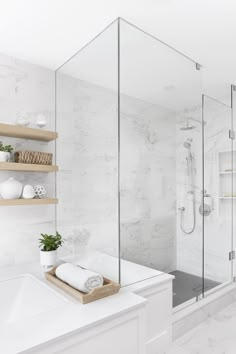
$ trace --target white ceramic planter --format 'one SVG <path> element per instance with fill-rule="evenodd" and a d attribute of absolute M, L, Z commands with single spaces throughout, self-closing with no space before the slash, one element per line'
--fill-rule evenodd
<path fill-rule="evenodd" d="M 9 162 L 10 160 L 11 154 L 8 152 L 0 151 L 0 162 Z"/>
<path fill-rule="evenodd" d="M 18 199 L 21 197 L 22 193 L 23 185 L 19 182 L 13 178 L 9 178 L 8 180 L 0 184 L 0 193 L 3 199 Z"/>
<path fill-rule="evenodd" d="M 40 254 L 40 263 L 42 267 L 44 272 L 50 271 L 56 264 L 57 256 L 57 251 L 52 251 L 46 252 L 48 251 L 42 251 L 41 249 Z"/>

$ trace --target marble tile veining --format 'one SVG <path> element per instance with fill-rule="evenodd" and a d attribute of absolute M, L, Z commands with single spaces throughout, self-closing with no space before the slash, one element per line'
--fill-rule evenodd
<path fill-rule="evenodd" d="M 169 351 L 164 354 L 236 354 L 236 338 L 235 334 L 236 322 L 236 302 L 235 302 L 216 314 L 212 315 L 199 325 L 175 341 Z"/>
<path fill-rule="evenodd" d="M 117 93 L 64 74 L 58 74 L 57 83 L 58 105 L 57 110 L 58 116 L 57 127 L 61 138 L 58 145 L 58 161 L 60 168 L 58 175 L 58 195 L 61 202 L 58 208 L 58 224 L 65 232 L 68 238 L 72 241 L 68 247 L 69 253 L 78 252 L 86 246 L 114 256 L 118 255 L 118 168 Z M 175 269 L 175 154 L 175 143 L 173 139 L 175 132 L 175 118 L 172 112 L 164 108 L 121 94 L 120 172 L 121 238 L 120 242 L 122 258 L 133 262 L 160 270 L 169 271 Z M 81 233 L 86 233 L 90 236 L 85 240 L 81 239 Z M 63 188 L 64 183 L 69 184 L 68 189 Z"/>

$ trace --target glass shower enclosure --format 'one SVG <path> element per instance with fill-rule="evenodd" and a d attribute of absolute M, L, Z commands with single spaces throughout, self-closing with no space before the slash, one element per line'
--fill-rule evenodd
<path fill-rule="evenodd" d="M 80 265 L 95 270 L 125 286 L 166 272 L 174 275 L 173 290 L 173 305 L 178 306 L 199 300 L 207 293 L 232 280 L 233 261 L 229 261 L 229 252 L 233 251 L 232 220 L 233 198 L 233 141 L 228 135 L 232 122 L 231 107 L 202 94 L 202 77 L 204 70 L 199 64 L 156 38 L 124 20 L 119 18 L 60 67 L 56 72 L 56 118 L 59 135 L 57 146 L 57 162 L 60 168 L 57 179 L 57 195 L 60 201 L 57 210 L 57 226 L 66 236 L 66 252 L 62 256 L 76 261 Z"/>

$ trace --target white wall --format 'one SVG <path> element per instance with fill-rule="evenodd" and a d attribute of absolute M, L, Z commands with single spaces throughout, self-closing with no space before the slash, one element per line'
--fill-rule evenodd
<path fill-rule="evenodd" d="M 31 127 L 35 127 L 34 123 L 39 113 L 43 113 L 47 117 L 48 123 L 47 129 L 54 130 L 55 126 L 54 109 L 54 72 L 50 70 L 39 67 L 5 55 L 0 54 L 0 122 L 15 124 L 16 120 L 20 115 L 23 110 L 29 117 Z M 39 259 L 38 239 L 41 232 L 51 232 L 55 230 L 55 206 L 14 206 L 10 207 L 0 206 L 0 266 L 10 265 L 25 262 L 33 261 Z M 55 176 L 50 174 L 22 172 L 10 172 L 0 171 L 0 182 L 4 181 L 10 177 L 14 177 L 24 184 L 41 184 L 46 187 L 49 196 L 53 196 Z M 29 149 L 37 151 L 50 151 L 54 152 L 54 142 L 49 144 L 32 141 L 8 138 L 0 139 L 5 143 L 12 144 L 16 150 Z"/>

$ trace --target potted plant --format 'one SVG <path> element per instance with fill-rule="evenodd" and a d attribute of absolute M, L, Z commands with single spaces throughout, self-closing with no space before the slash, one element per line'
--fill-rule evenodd
<path fill-rule="evenodd" d="M 0 140 L 0 162 L 9 162 L 10 160 L 12 150 L 13 152 L 13 147 L 10 145 L 4 145 Z"/>
<path fill-rule="evenodd" d="M 56 265 L 57 253 L 57 249 L 62 246 L 62 245 L 64 241 L 61 236 L 57 231 L 55 235 L 41 234 L 41 238 L 39 240 L 39 247 L 41 248 L 40 253 L 40 262 L 43 269 L 46 272 L 50 270 Z"/>

